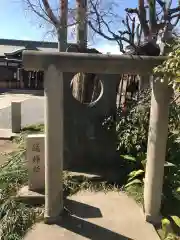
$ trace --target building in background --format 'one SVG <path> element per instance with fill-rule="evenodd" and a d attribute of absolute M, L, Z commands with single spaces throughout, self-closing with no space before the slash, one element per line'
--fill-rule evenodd
<path fill-rule="evenodd" d="M 58 44 L 55 42 L 48 42 L 32 41 L 16 40 L 4 39 L 0 39 L 0 90 L 1 92 L 9 89 L 43 89 L 43 72 L 26 71 L 23 69 L 22 60 L 22 52 L 25 50 L 32 50 L 49 52 L 49 51 L 53 52 L 58 50 Z"/>

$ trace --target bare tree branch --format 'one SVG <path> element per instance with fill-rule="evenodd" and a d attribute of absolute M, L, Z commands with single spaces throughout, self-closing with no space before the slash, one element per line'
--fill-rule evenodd
<path fill-rule="evenodd" d="M 57 26 L 61 23 L 59 21 L 55 16 L 49 4 L 48 0 L 42 0 L 43 5 L 49 18 L 54 25 L 55 26 Z"/>
<path fill-rule="evenodd" d="M 138 10 L 137 8 L 132 9 L 134 8 L 126 8 L 125 11 L 130 14 L 137 14 L 139 21 L 142 27 L 143 31 L 145 37 L 148 37 L 149 33 L 149 29 L 148 24 L 146 18 L 146 11 L 145 7 L 144 0 L 139 0 L 138 6 Z"/>
<path fill-rule="evenodd" d="M 38 6 L 34 4 L 32 4 L 31 0 L 26 0 L 26 2 L 28 6 L 29 9 L 30 7 L 30 10 L 36 14 L 36 15 L 44 20 L 49 23 L 51 23 L 51 22 L 48 16 L 44 10 L 41 6 L 41 4 L 39 4 L 40 10 L 41 8 L 42 13 L 36 9 L 38 9 Z"/>
<path fill-rule="evenodd" d="M 120 30 L 117 32 L 120 34 L 117 34 L 111 30 L 109 24 L 104 20 L 103 16 L 99 14 L 99 12 L 97 8 L 98 6 L 97 2 L 95 3 L 94 4 L 91 0 L 92 10 L 95 14 L 96 18 L 94 25 L 92 21 L 88 21 L 88 23 L 91 29 L 104 38 L 110 41 L 115 41 L 118 43 L 121 52 L 125 52 L 123 46 L 123 42 L 125 42 L 131 45 L 135 48 L 136 47 L 134 43 L 135 24 L 135 18 L 132 19 L 133 21 L 130 26 L 129 18 L 127 17 L 126 16 L 126 21 L 122 21 L 122 22 L 127 29 L 127 30 L 122 31 Z M 107 34 L 105 30 L 106 29 L 110 35 Z M 127 35 L 128 37 L 125 36 Z"/>
<path fill-rule="evenodd" d="M 170 9 L 169 10 L 169 14 L 173 14 L 179 12 L 180 10 L 180 6 L 178 6 L 178 7 Z"/>
<path fill-rule="evenodd" d="M 163 9 L 165 6 L 165 2 L 161 0 L 156 0 L 156 1 Z"/>
<path fill-rule="evenodd" d="M 178 0 L 178 3 L 176 7 L 171 8 L 172 4 L 172 0 L 167 1 L 159 0 L 138 0 L 137 8 L 125 8 L 126 15 L 123 20 L 118 18 L 117 14 L 114 10 L 116 0 L 88 0 L 89 5 L 87 15 L 86 21 L 91 31 L 91 35 L 97 34 L 109 41 L 116 42 L 119 46 L 121 52 L 125 52 L 124 48 L 127 44 L 133 48 L 133 49 L 137 49 L 140 44 L 145 40 L 149 42 L 156 42 L 157 38 L 161 31 L 166 31 L 169 25 L 176 26 L 180 19 L 180 0 Z M 27 2 L 29 8 L 38 16 L 45 21 L 51 24 L 56 28 L 61 24 L 60 20 L 59 11 L 61 6 L 59 1 L 59 5 L 53 9 L 54 6 L 50 6 L 50 0 L 22 0 Z M 76 9 L 70 8 L 68 12 L 69 21 L 68 21 L 67 25 L 70 26 L 77 24 L 77 21 L 75 13 Z M 102 8 L 102 4 L 106 4 L 106 7 Z M 116 24 L 112 19 L 117 19 Z M 115 28 L 115 23 L 117 26 Z"/>

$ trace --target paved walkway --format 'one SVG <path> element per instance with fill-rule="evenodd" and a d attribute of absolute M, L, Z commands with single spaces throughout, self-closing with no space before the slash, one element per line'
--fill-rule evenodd
<path fill-rule="evenodd" d="M 44 100 L 43 96 L 35 96 L 28 94 L 12 94 L 8 93 L 10 94 L 1 94 L 0 97 L 0 129 L 11 129 L 11 102 L 14 101 L 21 101 L 22 103 L 22 127 L 33 124 L 39 123 L 43 123 L 44 121 Z"/>
<path fill-rule="evenodd" d="M 43 223 L 36 224 L 27 234 L 24 239 L 27 240 L 32 240 L 36 239 L 41 240 L 47 240 L 51 239 L 56 240 L 85 240 L 85 239 L 102 240 L 160 240 L 155 230 L 152 225 L 146 223 L 141 209 L 133 200 L 123 193 L 111 192 L 107 194 L 101 192 L 97 193 L 88 192 L 86 191 L 73 196 L 67 200 L 66 205 L 71 214 L 63 217 L 61 221 L 56 225 L 46 225 Z"/>
<path fill-rule="evenodd" d="M 0 108 L 5 108 L 11 105 L 11 101 L 22 101 L 32 98 L 38 98 L 40 97 L 29 94 L 17 93 L 18 94 L 14 93 L 6 92 L 8 93 L 1 93 L 0 96 Z"/>

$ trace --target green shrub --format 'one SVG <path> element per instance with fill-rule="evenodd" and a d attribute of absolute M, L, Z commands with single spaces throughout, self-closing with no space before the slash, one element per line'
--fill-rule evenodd
<path fill-rule="evenodd" d="M 154 73 L 157 74 L 161 75 L 164 78 L 168 78 L 169 82 L 169 84 L 171 84 L 175 91 L 179 92 L 180 88 L 180 50 L 180 41 L 178 38 L 172 45 L 172 51 L 169 53 L 168 58 L 167 60 L 163 62 L 164 63 L 154 69 Z"/>
<path fill-rule="evenodd" d="M 123 161 L 124 167 L 129 169 L 128 171 L 127 182 L 125 186 L 125 190 L 129 195 L 134 197 L 137 202 L 143 203 L 143 179 L 145 174 L 146 156 L 148 137 L 151 93 L 149 89 L 141 93 L 139 100 L 128 103 L 127 111 L 124 113 L 120 110 L 119 110 L 116 123 L 117 137 L 117 147 L 120 154 L 120 161 Z M 179 224 L 180 208 L 180 105 L 173 101 L 170 103 L 169 116 L 169 125 L 166 160 L 167 162 L 165 169 L 162 208 L 163 217 L 174 216 L 177 226 Z M 177 234 L 166 232 L 166 239 L 178 239 Z"/>
<path fill-rule="evenodd" d="M 24 139 L 25 133 L 22 133 L 19 138 L 16 139 L 16 142 L 19 143 L 19 147 L 16 151 L 6 155 L 7 159 L 4 165 L 0 165 L 0 240 L 18 240 L 22 239 L 28 228 L 30 228 L 35 221 L 38 216 L 37 209 L 17 201 L 15 197 L 19 188 L 26 184 L 28 180 L 28 174 L 27 169 L 25 163 L 25 148 Z"/>

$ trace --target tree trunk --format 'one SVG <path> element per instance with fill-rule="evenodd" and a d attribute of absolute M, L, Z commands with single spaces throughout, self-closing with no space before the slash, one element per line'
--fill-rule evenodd
<path fill-rule="evenodd" d="M 98 98 L 99 95 L 101 90 L 101 86 L 100 81 L 96 74 L 90 73 L 78 73 L 73 77 L 72 84 L 73 92 L 73 96 L 82 103 L 90 103 L 94 101 Z M 89 49 L 83 48 L 85 49 L 79 49 L 79 52 L 90 53 L 91 53 L 98 54 L 96 53 L 102 54 L 95 49 Z"/>

